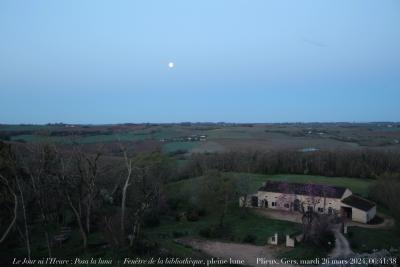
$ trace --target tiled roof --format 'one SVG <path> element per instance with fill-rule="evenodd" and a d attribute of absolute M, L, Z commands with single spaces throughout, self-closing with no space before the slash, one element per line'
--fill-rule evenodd
<path fill-rule="evenodd" d="M 356 195 L 350 195 L 350 196 L 342 200 L 342 203 L 346 204 L 350 206 L 364 211 L 368 211 L 375 206 L 375 203 L 372 202 Z"/>
<path fill-rule="evenodd" d="M 317 184 L 292 183 L 282 181 L 274 181 L 268 180 L 258 191 L 270 192 L 291 194 L 302 195 L 312 195 L 316 196 L 332 198 L 336 198 L 340 199 L 343 195 L 346 189 L 347 188 L 336 186 L 332 186 Z"/>

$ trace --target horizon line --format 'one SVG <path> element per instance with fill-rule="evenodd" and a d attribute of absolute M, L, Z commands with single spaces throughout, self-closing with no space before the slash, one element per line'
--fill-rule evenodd
<path fill-rule="evenodd" d="M 34 126 L 59 125 L 90 125 L 94 126 L 109 125 L 127 125 L 132 124 L 136 125 L 151 124 L 166 124 L 164 125 L 173 124 L 239 124 L 237 125 L 246 124 L 307 124 L 341 124 L 339 123 L 348 124 L 369 124 L 388 123 L 399 124 L 400 121 L 387 121 L 381 120 L 383 121 L 290 121 L 268 122 L 252 122 L 218 121 L 188 121 L 166 122 L 150 122 L 152 121 L 144 122 L 123 122 L 101 123 L 87 123 L 57 122 L 35 123 L 4 123 L 0 122 L 0 126 L 6 126 L 10 125 L 15 126 L 29 126 L 36 125 Z"/>

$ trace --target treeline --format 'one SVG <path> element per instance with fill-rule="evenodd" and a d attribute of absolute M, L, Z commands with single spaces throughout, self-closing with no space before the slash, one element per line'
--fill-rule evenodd
<path fill-rule="evenodd" d="M 398 221 L 400 220 L 400 173 L 394 173 L 392 174 L 385 174 L 379 177 L 375 185 L 371 191 L 371 196 L 374 200 L 383 205 L 387 207 L 393 217 Z M 396 224 L 399 231 L 400 233 L 400 227 Z"/>
<path fill-rule="evenodd" d="M 353 151 L 328 151 L 302 152 L 286 150 L 287 151 L 265 152 L 254 151 L 240 152 L 193 154 L 190 158 L 188 163 L 181 173 L 181 178 L 191 177 L 204 175 L 209 169 L 215 169 L 224 172 L 244 172 L 264 174 L 302 174 L 331 176 L 341 176 L 365 178 L 375 178 L 387 173 L 400 173 L 400 153 L 396 152 L 371 150 Z"/>
<path fill-rule="evenodd" d="M 38 242 L 43 250 L 40 255 L 54 256 L 54 251 L 74 233 L 79 233 L 82 249 L 88 249 L 90 236 L 95 233 L 101 233 L 105 240 L 103 245 L 114 249 L 129 248 L 145 252 L 151 252 L 151 245 L 145 243 L 142 229 L 147 218 L 165 208 L 165 197 L 163 193 L 163 187 L 175 168 L 169 157 L 156 153 L 131 155 L 121 146 L 123 157 L 111 158 L 102 154 L 100 147 L 97 153 L 86 154 L 81 146 L 75 145 L 66 151 L 59 146 L 54 145 L 34 144 L 14 146 L 0 142 L 0 249 L 25 247 L 27 258 L 38 255 Z"/>

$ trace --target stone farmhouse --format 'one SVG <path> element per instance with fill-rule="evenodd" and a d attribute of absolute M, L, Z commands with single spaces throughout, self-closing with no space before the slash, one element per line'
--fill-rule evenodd
<path fill-rule="evenodd" d="M 343 187 L 314 184 L 291 183 L 280 181 L 274 181 L 268 180 L 263 186 L 259 188 L 256 194 L 250 195 L 245 198 L 243 197 L 239 200 L 242 207 L 246 198 L 246 206 L 291 211 L 295 212 L 303 210 L 308 211 L 314 211 L 323 214 L 335 214 L 339 216 L 355 222 L 367 223 L 375 217 L 376 213 L 376 205 L 372 202 L 352 193 L 350 189 Z"/>

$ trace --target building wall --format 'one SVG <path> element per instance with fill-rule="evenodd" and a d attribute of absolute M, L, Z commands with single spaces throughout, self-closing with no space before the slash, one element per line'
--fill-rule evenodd
<path fill-rule="evenodd" d="M 286 247 L 295 247 L 295 239 L 290 237 L 289 235 L 286 235 Z"/>
<path fill-rule="evenodd" d="M 345 204 L 341 202 L 341 199 L 337 198 L 329 198 L 317 197 L 311 198 L 307 196 L 302 195 L 286 194 L 270 192 L 258 191 L 256 195 L 257 195 L 258 199 L 258 207 L 265 207 L 265 201 L 268 201 L 268 208 L 273 209 L 285 210 L 290 211 L 294 209 L 293 203 L 297 198 L 303 204 L 306 209 L 309 205 L 314 208 L 316 212 L 325 213 L 329 213 L 329 207 L 336 213 L 340 216 L 341 214 L 341 207 L 348 207 L 352 209 L 352 221 L 366 223 L 376 216 L 376 207 L 374 207 L 368 211 L 364 211 Z M 347 188 L 343 195 L 342 199 L 348 197 L 353 193 Z M 322 212 L 317 209 L 322 207 L 323 211 Z"/>
<path fill-rule="evenodd" d="M 361 210 L 356 208 L 352 207 L 352 221 L 364 223 L 367 223 L 367 212 Z"/>
<path fill-rule="evenodd" d="M 376 206 L 375 206 L 367 212 L 367 222 L 368 222 L 373 219 L 376 215 Z"/>
<path fill-rule="evenodd" d="M 351 206 L 342 203 L 341 207 L 347 207 L 352 209 L 352 221 L 357 222 L 363 223 L 367 223 L 372 219 L 375 217 L 376 213 L 376 206 L 375 206 L 368 211 L 361 210 Z"/>
<path fill-rule="evenodd" d="M 343 194 L 342 198 L 340 199 L 343 199 L 349 197 L 351 194 L 352 196 L 352 191 L 348 189 L 347 188 Z"/>
<path fill-rule="evenodd" d="M 239 207 L 244 207 L 244 206 L 248 207 L 252 207 L 252 197 L 256 196 L 257 198 L 257 194 L 255 194 L 249 195 L 251 194 L 248 195 L 239 197 Z"/>
<path fill-rule="evenodd" d="M 312 206 L 317 212 L 319 207 L 324 209 L 323 213 L 328 213 L 329 208 L 332 208 L 335 212 L 340 212 L 341 203 L 340 199 L 330 198 L 317 197 L 311 198 L 307 196 L 301 195 L 285 194 L 279 193 L 258 191 L 258 201 L 259 207 L 264 207 L 265 200 L 269 201 L 268 202 L 268 208 L 274 209 L 287 210 L 293 210 L 294 207 L 291 204 L 297 199 L 302 203 L 304 203 L 304 207 Z M 273 205 L 274 202 L 277 205 Z"/>

